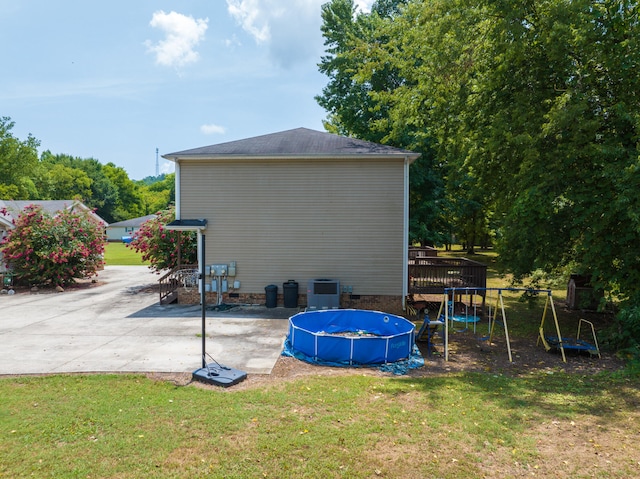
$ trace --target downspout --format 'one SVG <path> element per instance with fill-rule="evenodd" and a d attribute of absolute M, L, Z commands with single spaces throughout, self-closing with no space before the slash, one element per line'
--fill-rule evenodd
<path fill-rule="evenodd" d="M 406 299 L 408 295 L 408 259 L 409 237 L 409 165 L 410 167 L 409 158 L 405 156 L 404 163 L 404 176 L 403 180 L 404 184 L 403 188 L 404 192 L 403 209 L 404 218 L 403 223 L 404 223 L 403 232 L 403 267 L 402 308 L 404 312 L 406 309 Z"/>
<path fill-rule="evenodd" d="M 181 182 L 180 173 L 180 161 L 176 158 L 175 165 L 175 180 L 174 178 L 175 184 L 175 219 L 177 220 L 181 219 L 181 190 L 180 186 Z"/>
<path fill-rule="evenodd" d="M 202 230 L 198 228 L 197 233 L 197 256 L 198 260 L 199 280 L 199 289 L 201 293 L 201 304 L 204 308 L 205 296 L 205 285 L 204 287 L 205 277 L 204 273 L 205 271 L 205 266 L 204 264 L 205 258 L 204 254 L 205 250 L 204 242 L 205 236 Z"/>

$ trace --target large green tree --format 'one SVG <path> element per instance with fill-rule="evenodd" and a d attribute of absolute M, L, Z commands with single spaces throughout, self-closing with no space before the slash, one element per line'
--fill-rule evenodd
<path fill-rule="evenodd" d="M 473 139 L 467 158 L 468 164 L 481 171 L 482 184 L 496 189 L 495 204 L 502 221 L 499 231 L 499 249 L 502 260 L 518 277 L 537 269 L 552 270 L 561 268 L 591 276 L 593 285 L 611 292 L 621 303 L 619 334 L 616 339 L 618 347 L 626 347 L 640 357 L 640 255 L 637 248 L 640 237 L 639 204 L 640 168 L 638 142 L 640 131 L 640 77 L 638 68 L 640 64 L 638 3 L 626 1 L 571 1 L 550 0 L 525 3 L 511 9 L 499 3 L 486 2 L 486 15 L 493 20 L 487 30 L 492 41 L 484 53 L 477 56 L 477 84 L 472 95 L 467 96 L 467 120 L 461 130 Z"/>
<path fill-rule="evenodd" d="M 26 140 L 21 140 L 15 137 L 11 131 L 16 124 L 8 117 L 0 117 L 0 173 L 0 198 L 17 200 L 38 198 L 38 192 L 33 180 L 33 176 L 38 166 L 38 151 L 39 141 L 29 134 Z"/>
<path fill-rule="evenodd" d="M 442 205 L 460 227 L 467 224 L 472 234 L 481 234 L 491 216 L 502 261 L 519 278 L 537 269 L 570 271 L 591 275 L 594 285 L 611 291 L 622 301 L 626 320 L 640 322 L 640 310 L 630 313 L 626 305 L 640 302 L 640 255 L 637 251 L 640 234 L 640 167 L 638 143 L 640 136 L 640 22 L 637 2 L 622 0 L 531 0 L 519 3 L 488 0 L 412 0 L 402 6 L 391 21 L 377 21 L 368 36 L 349 35 L 348 44 L 337 54 L 343 63 L 341 74 L 360 85 L 370 85 L 375 74 L 388 70 L 403 81 L 384 89 L 367 88 L 365 107 L 383 116 L 370 120 L 370 129 L 378 133 L 383 123 L 389 128 L 384 138 L 432 138 L 436 164 L 445 172 L 448 201 Z M 344 108 L 354 108 L 348 101 Z"/>
<path fill-rule="evenodd" d="M 133 181 L 129 179 L 128 175 L 124 169 L 110 162 L 103 166 L 103 170 L 106 176 L 115 187 L 118 193 L 114 209 L 111 214 L 114 221 L 120 221 L 132 218 L 146 215 L 143 198 L 140 187 Z"/>
<path fill-rule="evenodd" d="M 358 84 L 370 85 L 375 72 L 390 71 L 403 80 L 380 89 L 367 88 L 368 104 L 384 114 L 389 130 L 384 138 L 433 137 L 439 163 L 445 166 L 452 217 L 470 221 L 484 205 L 494 208 L 499 221 L 499 244 L 503 259 L 518 276 L 538 268 L 551 269 L 571 264 L 626 295 L 640 291 L 640 268 L 633 268 L 637 261 L 634 248 L 638 238 L 637 195 L 633 192 L 638 180 L 638 150 L 639 24 L 637 3 L 622 0 L 598 1 L 539 0 L 519 3 L 461 0 L 409 1 L 391 21 L 371 23 L 377 30 L 366 37 L 351 35 L 340 56 L 349 67 L 342 72 Z M 377 130 L 383 119 L 373 119 L 370 129 Z M 347 0 L 334 0 L 333 4 L 351 3 Z"/>
<path fill-rule="evenodd" d="M 84 171 L 61 164 L 53 164 L 45 168 L 41 167 L 38 175 L 35 181 L 39 192 L 39 198 L 47 200 L 58 199 L 66 199 L 79 198 L 83 201 L 91 197 L 91 187 L 92 181 Z"/>
<path fill-rule="evenodd" d="M 169 188 L 165 182 L 161 184 L 163 188 L 131 180 L 125 170 L 110 162 L 104 165 L 92 158 L 85 159 L 64 154 L 54 154 L 46 150 L 41 156 L 41 171 L 39 179 L 40 188 L 47 199 L 63 199 L 79 197 L 87 205 L 96 209 L 97 214 L 110 223 L 154 213 L 168 205 L 170 195 L 160 190 Z M 148 190 L 152 187 L 157 194 L 149 194 Z"/>
<path fill-rule="evenodd" d="M 153 214 L 157 212 L 168 208 L 170 204 L 175 203 L 175 174 L 164 174 L 157 177 L 149 177 L 137 182 L 141 189 L 142 200 L 144 207 L 144 215 Z"/>
<path fill-rule="evenodd" d="M 613 290 L 622 298 L 640 298 L 640 257 L 636 252 L 640 231 L 637 212 L 638 153 L 640 65 L 638 7 L 634 1 L 572 1 L 550 0 L 523 3 L 517 7 L 491 2 L 483 4 L 484 30 L 489 40 L 474 57 L 474 84 L 460 108 L 464 121 L 457 125 L 457 137 L 470 139 L 464 151 L 466 169 L 478 172 L 479 185 L 493 191 L 492 197 L 498 213 L 503 218 L 499 242 L 501 257 L 519 276 L 538 268 L 550 270 L 568 265 L 592 276 L 597 284 Z"/>
<path fill-rule="evenodd" d="M 420 125 L 403 119 L 396 121 L 391 114 L 387 97 L 407 83 L 407 77 L 390 58 L 372 57 L 372 51 L 390 41 L 388 26 L 393 24 L 401 11 L 402 1 L 390 0 L 374 2 L 371 14 L 357 13 L 353 0 L 334 0 L 322 6 L 322 31 L 325 38 L 326 53 L 322 58 L 319 68 L 330 80 L 320 96 L 316 97 L 318 103 L 329 112 L 324 126 L 329 131 L 370 141 L 413 150 L 423 154 L 412 166 L 410 178 L 410 241 L 430 244 L 446 242 L 448 231 L 443 213 L 444 191 L 440 167 L 435 160 L 432 137 Z"/>

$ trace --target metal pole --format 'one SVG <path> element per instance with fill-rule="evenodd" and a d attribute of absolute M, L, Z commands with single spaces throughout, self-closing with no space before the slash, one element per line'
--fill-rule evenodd
<path fill-rule="evenodd" d="M 550 302 L 551 308 L 553 314 L 556 330 L 558 337 L 558 342 L 562 357 L 563 362 L 567 362 L 564 348 L 563 343 L 563 339 L 560 332 L 559 324 L 552 297 L 551 292 L 548 292 L 548 301 Z"/>
<path fill-rule="evenodd" d="M 448 339 L 449 332 L 449 328 L 448 326 L 449 322 L 448 309 L 449 311 L 448 300 L 448 293 L 446 290 L 444 293 L 445 319 L 444 330 L 445 339 L 444 337 L 445 362 L 449 360 Z"/>
<path fill-rule="evenodd" d="M 206 312 L 205 267 L 205 235 L 201 233 L 201 249 L 200 272 L 201 303 L 202 325 L 202 367 L 206 369 Z"/>
<path fill-rule="evenodd" d="M 506 315 L 505 312 L 503 298 L 502 294 L 502 290 L 498 290 L 498 294 L 500 305 L 504 325 L 506 341 L 507 345 L 509 361 L 513 362 L 509 335 Z"/>

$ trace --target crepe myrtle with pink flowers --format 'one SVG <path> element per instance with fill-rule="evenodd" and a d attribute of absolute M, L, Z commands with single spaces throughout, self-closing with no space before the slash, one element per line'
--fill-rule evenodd
<path fill-rule="evenodd" d="M 142 254 L 142 260 L 150 262 L 150 268 L 158 272 L 167 269 L 171 269 L 182 264 L 197 264 L 197 237 L 195 232 L 167 230 L 166 225 L 175 219 L 175 207 L 171 205 L 168 209 L 158 212 L 156 217 L 145 222 L 135 234 L 132 240 L 127 246 Z"/>
<path fill-rule="evenodd" d="M 34 285 L 47 285 L 62 286 L 74 283 L 76 279 L 85 279 L 95 275 L 103 264 L 104 242 L 104 225 L 83 212 L 63 210 L 54 215 L 45 211 L 39 205 L 29 205 L 13 220 L 14 228 L 10 230 L 0 244 L 4 262 L 8 264 L 18 281 Z M 8 212 L 0 210 L 0 215 Z"/>

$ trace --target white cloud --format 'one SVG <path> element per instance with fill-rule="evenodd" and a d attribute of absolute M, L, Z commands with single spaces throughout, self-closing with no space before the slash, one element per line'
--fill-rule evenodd
<path fill-rule="evenodd" d="M 269 14 L 265 9 L 264 0 L 227 0 L 228 12 L 244 30 L 253 36 L 257 43 L 262 43 L 267 41 L 271 38 L 269 23 Z"/>
<path fill-rule="evenodd" d="M 163 174 L 169 174 L 174 173 L 175 169 L 175 163 L 169 161 L 165 161 L 160 164 L 160 173 Z"/>
<path fill-rule="evenodd" d="M 355 4 L 357 9 L 359 9 L 363 12 L 368 13 L 371 11 L 372 3 L 373 5 L 374 0 L 355 0 Z"/>
<path fill-rule="evenodd" d="M 201 132 L 206 135 L 217 134 L 223 134 L 226 132 L 226 128 L 215 124 L 205 124 L 200 127 Z"/>
<path fill-rule="evenodd" d="M 242 46 L 242 42 L 239 40 L 235 34 L 234 33 L 231 37 L 225 40 L 225 44 L 227 47 Z"/>
<path fill-rule="evenodd" d="M 199 56 L 194 49 L 203 39 L 208 26 L 208 19 L 195 19 L 191 16 L 187 16 L 173 11 L 166 13 L 162 10 L 154 13 L 150 22 L 151 27 L 160 29 L 165 34 L 165 38 L 154 45 L 149 41 L 145 42 L 149 51 L 155 54 L 157 64 L 165 66 L 173 66 L 177 67 L 196 62 Z"/>
<path fill-rule="evenodd" d="M 258 45 L 264 45 L 268 50 L 270 56 L 275 63 L 284 67 L 289 67 L 311 58 L 316 63 L 322 53 L 321 18 L 321 5 L 328 0 L 289 0 L 284 8 L 282 0 L 226 0 L 228 12 L 242 28 L 246 32 L 252 37 Z"/>

